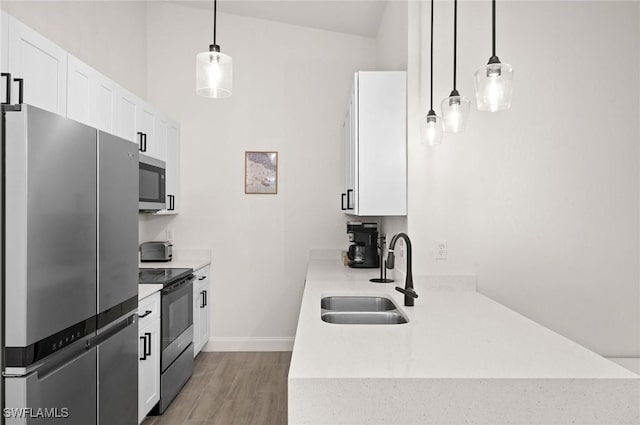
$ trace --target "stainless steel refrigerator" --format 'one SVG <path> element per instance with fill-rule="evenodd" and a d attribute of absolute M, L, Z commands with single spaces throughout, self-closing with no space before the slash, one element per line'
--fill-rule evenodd
<path fill-rule="evenodd" d="M 137 322 L 138 164 L 137 145 L 90 127 L 29 105 L 3 105 L 2 122 L 2 366 L 3 417 L 6 424 L 137 424 L 137 409 L 138 326 Z"/>

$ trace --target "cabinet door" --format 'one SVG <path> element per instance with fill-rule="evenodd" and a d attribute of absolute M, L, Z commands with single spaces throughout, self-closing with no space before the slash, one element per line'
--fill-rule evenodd
<path fill-rule="evenodd" d="M 200 287 L 199 282 L 196 277 L 193 287 L 193 339 L 194 349 L 193 351 L 194 359 L 200 350 L 199 344 L 199 340 L 201 321 L 200 309 L 202 303 L 202 299 L 200 295 Z"/>
<path fill-rule="evenodd" d="M 92 84 L 95 84 L 94 70 L 87 65 L 71 55 L 68 55 L 67 86 L 67 117 L 82 123 L 92 126 L 94 125 L 91 120 L 90 113 L 92 106 Z"/>
<path fill-rule="evenodd" d="M 155 129 L 155 118 L 156 114 L 155 110 L 148 105 L 140 101 L 137 108 L 136 120 L 137 132 L 141 132 L 145 135 L 146 141 L 145 145 L 142 151 L 146 155 L 159 159 L 155 143 L 154 135 Z"/>
<path fill-rule="evenodd" d="M 178 214 L 179 210 L 180 197 L 179 190 L 180 160 L 180 139 L 179 141 L 180 132 L 179 125 L 169 120 L 167 130 L 166 159 L 166 201 L 167 209 L 157 213 L 163 215 Z"/>
<path fill-rule="evenodd" d="M 139 366 L 138 370 L 139 388 L 138 402 L 139 406 L 138 411 L 138 422 L 141 423 L 149 411 L 153 408 L 160 398 L 160 319 L 156 317 L 148 322 L 143 319 L 140 320 L 139 343 Z"/>
<path fill-rule="evenodd" d="M 24 78 L 24 102 L 35 106 L 65 116 L 66 112 L 67 53 L 61 48 L 12 17 L 9 17 L 9 55 L 10 71 L 14 77 Z"/>
<path fill-rule="evenodd" d="M 358 168 L 356 174 L 357 197 L 356 202 L 356 213 L 360 215 L 386 216 L 395 215 L 405 215 L 407 202 L 406 179 L 406 73 L 395 71 L 364 71 L 358 73 L 357 112 L 358 120 L 356 129 L 357 143 L 356 163 Z"/>
<path fill-rule="evenodd" d="M 147 154 L 155 158 L 166 162 L 167 158 L 168 131 L 169 127 L 169 121 L 167 117 L 157 112 L 155 113 L 154 128 L 154 134 L 153 143 L 150 145 L 152 150 Z"/>
<path fill-rule="evenodd" d="M 137 120 L 139 100 L 131 93 L 121 88 L 118 89 L 116 96 L 116 135 L 123 138 L 139 144 L 140 140 L 137 133 Z"/>
<path fill-rule="evenodd" d="M 196 278 L 196 282 L 194 286 L 194 325 L 197 320 L 198 328 L 194 327 L 194 356 L 202 350 L 209 340 L 210 330 L 210 309 L 209 305 L 210 299 L 210 290 L 209 285 L 210 281 L 209 272 L 209 267 L 205 267 L 195 272 Z"/>
<path fill-rule="evenodd" d="M 112 134 L 116 134 L 117 122 L 116 117 L 118 94 L 118 87 L 113 81 L 100 74 L 95 73 L 95 81 L 92 87 L 92 104 L 90 114 L 90 119 L 98 129 L 108 132 Z"/>

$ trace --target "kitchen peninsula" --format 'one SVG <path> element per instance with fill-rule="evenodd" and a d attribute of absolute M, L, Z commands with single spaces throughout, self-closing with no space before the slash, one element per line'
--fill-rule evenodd
<path fill-rule="evenodd" d="M 435 277 L 414 279 L 416 291 L 420 296 L 413 307 L 402 306 L 403 296 L 393 289 L 400 281 L 389 284 L 369 283 L 376 270 L 355 270 L 343 266 L 337 253 L 329 260 L 325 252 L 324 259 L 312 259 L 309 265 L 289 374 L 289 424 L 513 424 L 637 424 L 640 419 L 640 378 L 633 373 L 476 292 L 472 277 L 445 278 L 452 286 Z M 321 298 L 332 295 L 371 295 L 389 297 L 409 320 L 407 324 L 387 325 L 350 325 L 326 323 L 321 320 Z"/>

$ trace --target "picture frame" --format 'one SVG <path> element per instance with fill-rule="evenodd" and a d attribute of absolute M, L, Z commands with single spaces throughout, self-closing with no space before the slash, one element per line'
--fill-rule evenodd
<path fill-rule="evenodd" d="M 245 151 L 245 194 L 267 194 L 276 195 L 278 192 L 278 151 Z"/>

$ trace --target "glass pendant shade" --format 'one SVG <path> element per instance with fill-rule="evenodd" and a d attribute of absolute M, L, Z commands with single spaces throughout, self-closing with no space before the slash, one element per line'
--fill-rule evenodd
<path fill-rule="evenodd" d="M 218 51 L 206 51 L 198 54 L 196 60 L 196 91 L 198 95 L 211 98 L 223 98 L 231 96 L 232 92 L 232 58 L 229 56 Z"/>
<path fill-rule="evenodd" d="M 442 100 L 441 104 L 443 127 L 445 132 L 457 133 L 464 130 L 468 119 L 470 108 L 470 101 L 466 97 L 458 95 L 456 96 L 452 94 L 452 95 Z"/>
<path fill-rule="evenodd" d="M 490 63 L 479 68 L 474 75 L 477 105 L 478 110 L 492 112 L 509 109 L 511 105 L 514 73 L 511 65 L 497 62 L 499 63 Z"/>
<path fill-rule="evenodd" d="M 424 131 L 427 143 L 430 146 L 436 146 L 442 144 L 443 136 L 443 127 L 441 118 L 435 114 L 433 110 L 430 110 L 425 119 L 425 127 Z"/>

